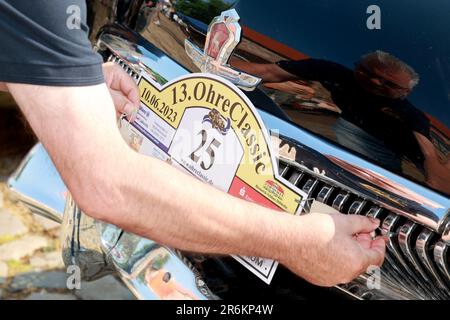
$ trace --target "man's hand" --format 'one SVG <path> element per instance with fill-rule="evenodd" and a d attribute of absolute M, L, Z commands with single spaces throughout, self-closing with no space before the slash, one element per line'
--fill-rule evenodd
<path fill-rule="evenodd" d="M 301 221 L 291 235 L 293 240 L 289 253 L 279 261 L 295 273 L 300 275 L 306 280 L 316 285 L 328 287 L 339 284 L 348 283 L 362 274 L 371 266 L 382 266 L 385 253 L 385 241 L 381 237 L 374 239 L 370 234 L 379 227 L 380 221 L 357 215 L 325 214 L 313 213 L 297 218 Z M 301 246 L 296 246 L 295 243 L 301 243 Z"/>
<path fill-rule="evenodd" d="M 140 104 L 139 92 L 135 82 L 122 68 L 113 62 L 103 64 L 103 71 L 107 87 L 108 87 L 114 103 L 118 117 L 124 114 L 127 115 L 128 120 L 133 121 Z"/>

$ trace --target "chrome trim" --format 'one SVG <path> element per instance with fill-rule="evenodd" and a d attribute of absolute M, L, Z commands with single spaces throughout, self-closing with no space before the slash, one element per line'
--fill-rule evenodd
<path fill-rule="evenodd" d="M 317 176 L 323 181 L 351 192 L 360 197 L 368 200 L 397 214 L 405 217 L 417 223 L 424 225 L 442 235 L 443 231 L 446 230 L 450 239 L 450 225 L 447 225 L 450 211 L 450 199 L 431 190 L 392 173 L 352 154 L 292 124 L 286 122 L 264 111 L 259 110 L 261 116 L 267 127 L 276 132 L 279 137 L 295 151 L 297 164 L 299 168 L 312 175 Z M 321 172 L 320 176 L 315 172 Z"/>
<path fill-rule="evenodd" d="M 95 221 L 83 213 L 69 195 L 67 201 L 64 217 L 62 237 L 63 241 L 63 258 L 66 265 L 76 265 L 80 267 L 83 280 L 91 281 L 116 271 L 124 282 L 137 298 L 146 300 L 163 299 L 190 299 L 197 300 L 218 299 L 207 287 L 206 283 L 195 269 L 183 255 L 178 251 L 166 248 L 150 240 L 128 233 L 124 233 L 118 228 Z"/>
<path fill-rule="evenodd" d="M 117 64 L 124 69 L 127 73 L 129 75 L 136 80 L 138 80 L 139 76 L 139 71 L 132 68 L 128 63 L 121 59 L 113 53 L 113 54 L 110 55 L 107 61 L 110 62 L 116 63 Z"/>
<path fill-rule="evenodd" d="M 280 175 L 281 177 L 285 177 L 289 170 L 290 169 L 288 165 L 284 165 L 279 168 Z"/>
<path fill-rule="evenodd" d="M 304 176 L 304 174 L 302 172 L 295 170 L 293 174 L 289 177 L 288 181 L 294 185 L 295 186 L 297 186 L 300 181 Z"/>
<path fill-rule="evenodd" d="M 360 296 L 359 296 L 347 289 L 348 288 L 344 285 L 340 285 L 336 286 L 337 289 L 343 292 L 349 296 L 356 300 L 365 300 Z"/>
<path fill-rule="evenodd" d="M 310 180 L 309 178 L 302 188 L 303 191 L 306 192 L 310 197 L 315 190 L 316 189 L 320 182 L 319 180 L 312 178 Z"/>
<path fill-rule="evenodd" d="M 380 218 L 383 213 L 383 208 L 376 206 L 372 206 L 368 211 L 366 215 L 368 217 L 374 218 L 376 219 L 380 219 Z"/>
<path fill-rule="evenodd" d="M 101 235 L 101 243 L 104 252 L 110 252 L 115 246 L 118 242 L 124 231 L 116 226 L 98 221 L 97 222 L 98 228 L 100 229 L 99 231 Z"/>
<path fill-rule="evenodd" d="M 394 229 L 400 221 L 400 217 L 396 215 L 390 214 L 384 221 L 382 225 L 383 235 L 387 236 L 389 240 L 388 242 L 386 258 L 392 265 L 396 265 L 398 270 L 403 270 L 403 278 L 409 282 L 409 288 L 414 289 L 421 295 L 423 299 L 428 299 L 431 295 L 431 297 L 435 297 L 434 292 L 430 291 L 420 278 L 412 271 L 409 265 L 404 258 L 398 243 L 397 244 L 398 235 L 398 231 L 395 231 Z M 400 265 L 395 262 L 399 261 Z"/>
<path fill-rule="evenodd" d="M 342 291 L 349 295 L 355 299 L 360 300 L 385 300 L 390 299 L 403 300 L 412 299 L 415 297 L 404 293 L 404 291 L 396 291 L 382 283 L 381 284 L 381 288 L 377 289 L 368 289 L 368 283 L 370 280 L 367 275 L 362 275 L 362 276 L 348 284 L 339 285 L 337 288 Z"/>
<path fill-rule="evenodd" d="M 450 254 L 449 247 L 443 240 L 437 242 L 434 248 L 434 259 L 440 271 L 444 276 L 449 286 L 450 284 Z"/>
<path fill-rule="evenodd" d="M 348 214 L 357 215 L 361 215 L 364 208 L 367 204 L 368 203 L 364 200 L 359 199 L 359 200 L 354 201 L 351 205 L 348 211 Z"/>
<path fill-rule="evenodd" d="M 389 243 L 388 241 L 385 260 L 383 267 L 385 271 L 390 277 L 390 279 L 396 283 L 400 284 L 402 286 L 410 288 L 413 283 L 410 279 L 404 276 L 402 271 L 402 267 L 397 265 L 393 256 L 389 249 L 391 238 L 392 229 L 397 221 L 398 217 L 394 215 L 389 215 L 382 221 L 381 230 L 381 234 L 388 237 Z M 374 210 L 369 212 L 368 216 L 380 219 L 384 210 L 374 207 Z M 406 281 L 407 285 L 402 282 Z"/>
<path fill-rule="evenodd" d="M 402 281 L 403 276 L 401 271 L 393 262 L 393 258 L 387 253 L 385 262 L 381 270 L 383 277 L 383 281 L 387 284 L 389 284 L 391 288 L 397 288 L 398 286 L 405 287 L 405 285 Z M 382 221 L 387 214 L 385 210 L 378 206 L 374 205 L 370 207 L 370 208 L 365 215 L 368 217 L 378 219 Z M 413 297 L 414 295 L 408 290 L 406 291 Z"/>
<path fill-rule="evenodd" d="M 448 222 L 444 228 L 444 230 L 442 234 L 442 240 L 446 242 L 449 246 L 450 244 L 450 221 L 448 221 Z"/>
<path fill-rule="evenodd" d="M 67 189 L 64 184 L 52 161 L 41 143 L 34 146 L 8 180 L 7 185 L 11 198 L 24 204 L 32 213 L 37 214 L 61 223 L 63 219 L 63 215 L 65 204 L 65 198 L 67 193 Z"/>
<path fill-rule="evenodd" d="M 334 187 L 330 186 L 324 186 L 319 192 L 318 197 L 317 195 L 317 200 L 320 202 L 327 204 L 334 190 Z"/>
<path fill-rule="evenodd" d="M 443 280 L 438 271 L 434 262 L 434 257 L 432 257 L 429 251 L 431 251 L 431 245 L 433 238 L 434 233 L 428 229 L 424 229 L 420 234 L 416 242 L 416 249 L 418 256 L 422 263 L 427 269 L 430 275 L 431 274 L 433 278 L 435 283 L 437 283 L 440 288 L 444 290 L 450 291 Z"/>
<path fill-rule="evenodd" d="M 70 193 L 67 198 L 62 227 L 61 237 L 62 241 L 62 255 L 65 266 L 76 265 L 80 268 L 82 279 L 86 281 L 93 281 L 114 272 L 112 265 L 108 259 L 107 251 L 103 250 L 100 238 L 99 227 L 98 222 L 83 213 L 75 203 Z"/>
<path fill-rule="evenodd" d="M 413 252 L 411 247 L 412 243 L 412 239 L 411 238 L 413 233 L 418 227 L 418 225 L 408 220 L 400 229 L 398 235 L 398 241 L 400 249 L 409 261 L 420 274 L 421 274 L 425 281 L 430 281 L 429 277 L 420 265 L 420 263 L 415 256 L 414 252 Z"/>
<path fill-rule="evenodd" d="M 221 16 L 214 18 L 209 27 L 206 40 L 205 47 L 203 51 L 193 43 L 187 39 L 185 41 L 185 51 L 195 64 L 202 72 L 214 74 L 222 77 L 230 81 L 242 89 L 250 91 L 255 89 L 261 82 L 261 79 L 252 75 L 239 71 L 233 68 L 227 63 L 237 45 L 240 43 L 242 35 L 242 30 L 239 22 L 240 18 L 235 9 L 231 9 L 222 13 Z M 208 55 L 210 47 L 213 44 L 211 40 L 212 30 L 214 26 L 220 24 L 224 24 L 228 30 L 230 36 L 220 50 L 217 57 L 212 57 Z"/>
<path fill-rule="evenodd" d="M 385 259 L 388 269 L 393 271 L 397 275 L 394 275 L 393 280 L 403 286 L 408 292 L 412 292 L 412 288 L 416 288 L 416 284 L 414 280 L 405 269 L 405 265 L 400 261 L 400 265 L 397 264 L 398 258 L 397 252 L 394 248 L 393 240 L 396 236 L 393 231 L 393 229 L 398 221 L 400 217 L 390 213 L 382 223 L 381 229 L 382 231 L 382 235 L 387 236 L 388 240 L 386 254 Z M 419 295 L 424 299 L 426 298 L 425 293 L 420 289 Z"/>
<path fill-rule="evenodd" d="M 204 300 L 219 299 L 209 289 L 200 275 L 185 257 L 179 252 L 165 247 L 158 244 L 153 241 L 125 232 L 110 253 L 112 261 L 122 279 L 138 299 L 147 300 L 174 300 L 178 299 L 187 300 Z"/>
<path fill-rule="evenodd" d="M 437 298 L 441 299 L 445 299 L 447 297 L 438 289 L 433 287 L 431 280 L 424 268 L 422 266 L 417 256 L 411 247 L 416 243 L 412 238 L 413 234 L 419 227 L 418 225 L 408 220 L 400 229 L 398 235 L 398 240 L 399 246 L 404 255 L 417 272 L 422 276 L 423 280 L 420 282 L 426 286 L 430 293 L 431 293 Z"/>
<path fill-rule="evenodd" d="M 211 60 L 209 57 L 205 57 L 199 48 L 194 44 L 187 39 L 185 41 L 185 48 L 187 55 L 191 58 L 194 63 L 202 72 L 217 75 L 222 77 L 228 80 L 233 83 L 240 88 L 247 91 L 252 91 L 261 83 L 261 79 L 248 74 L 237 70 L 228 65 L 221 65 L 216 62 Z"/>
<path fill-rule="evenodd" d="M 341 212 L 343 211 L 343 208 L 350 196 L 350 193 L 346 192 L 340 192 L 336 197 L 333 202 L 332 207 L 337 210 Z"/>

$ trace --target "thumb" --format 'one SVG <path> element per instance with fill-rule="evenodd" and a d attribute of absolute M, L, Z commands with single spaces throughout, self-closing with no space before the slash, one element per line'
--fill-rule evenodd
<path fill-rule="evenodd" d="M 352 236 L 353 235 L 363 233 L 370 233 L 376 230 L 380 225 L 380 221 L 377 219 L 369 218 L 364 216 L 354 215 L 348 215 L 346 216 L 345 216 L 348 227 L 348 230 Z"/>
<path fill-rule="evenodd" d="M 359 234 L 354 236 L 356 241 L 365 249 L 370 249 L 372 246 L 373 238 L 370 234 L 366 233 L 361 233 Z"/>
<path fill-rule="evenodd" d="M 121 114 L 125 114 L 130 116 L 134 114 L 137 109 L 134 103 L 133 103 L 126 97 L 120 92 L 115 90 L 110 90 L 111 96 L 113 100 L 116 111 L 117 112 Z"/>
<path fill-rule="evenodd" d="M 372 243 L 371 248 L 366 250 L 365 249 L 369 262 L 369 264 L 375 266 L 379 266 L 381 267 L 384 261 L 384 259 L 386 251 L 386 245 L 385 240 L 381 237 L 379 237 L 372 241 Z"/>

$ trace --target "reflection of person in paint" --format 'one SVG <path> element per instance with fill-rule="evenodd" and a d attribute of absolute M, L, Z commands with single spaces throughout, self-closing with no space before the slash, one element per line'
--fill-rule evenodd
<path fill-rule="evenodd" d="M 319 59 L 308 59 L 296 61 L 282 61 L 272 64 L 252 64 L 235 60 L 232 64 L 245 71 L 261 77 L 265 82 L 283 82 L 301 79 L 320 82 L 330 93 L 333 101 L 342 111 L 341 117 L 361 129 L 352 138 L 352 147 L 356 147 L 358 151 L 367 156 L 376 158 L 383 165 L 396 172 L 402 172 L 402 159 L 406 159 L 415 165 L 425 176 L 429 185 L 450 192 L 448 181 L 450 177 L 450 159 L 443 160 L 439 158 L 433 145 L 430 133 L 430 123 L 426 115 L 412 105 L 407 99 L 419 82 L 419 76 L 412 67 L 390 54 L 382 51 L 376 51 L 363 56 L 359 62 L 355 64 L 354 70 L 333 62 Z M 344 139 L 339 139 L 340 135 L 348 140 L 348 136 L 356 130 L 344 122 L 338 122 L 336 129 L 339 141 L 345 143 Z"/>

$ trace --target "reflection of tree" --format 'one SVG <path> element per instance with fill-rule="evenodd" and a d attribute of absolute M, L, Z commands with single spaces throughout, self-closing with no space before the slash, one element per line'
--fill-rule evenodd
<path fill-rule="evenodd" d="M 115 251 L 121 255 L 116 254 L 115 261 L 119 264 L 121 268 L 128 272 L 132 272 L 134 265 L 138 262 L 150 252 L 151 252 L 160 246 L 154 243 L 154 242 L 135 235 L 126 233 L 122 237 L 122 238 L 116 246 Z"/>
<path fill-rule="evenodd" d="M 214 17 L 218 16 L 223 11 L 230 9 L 231 4 L 226 1 L 222 0 L 178 0 L 175 5 L 176 11 L 195 19 L 202 21 L 208 24 L 212 21 Z"/>
<path fill-rule="evenodd" d="M 138 276 L 137 279 L 140 282 L 138 283 L 145 284 L 145 279 L 146 269 L 145 269 L 141 271 Z"/>
<path fill-rule="evenodd" d="M 154 270 L 158 270 L 162 269 L 169 260 L 170 256 L 168 252 L 164 249 L 162 252 L 158 253 L 158 255 L 156 258 L 152 259 L 152 263 L 151 266 Z"/>
<path fill-rule="evenodd" d="M 163 269 L 165 265 L 169 260 L 170 257 L 168 253 L 165 249 L 159 248 L 161 249 L 156 250 L 157 254 L 157 256 L 151 259 L 148 264 L 147 267 L 140 272 L 137 278 L 141 283 L 145 283 L 145 277 L 147 269 L 147 268 L 151 268 L 153 270 L 158 270 Z M 157 250 L 161 250 L 160 252 Z"/>

